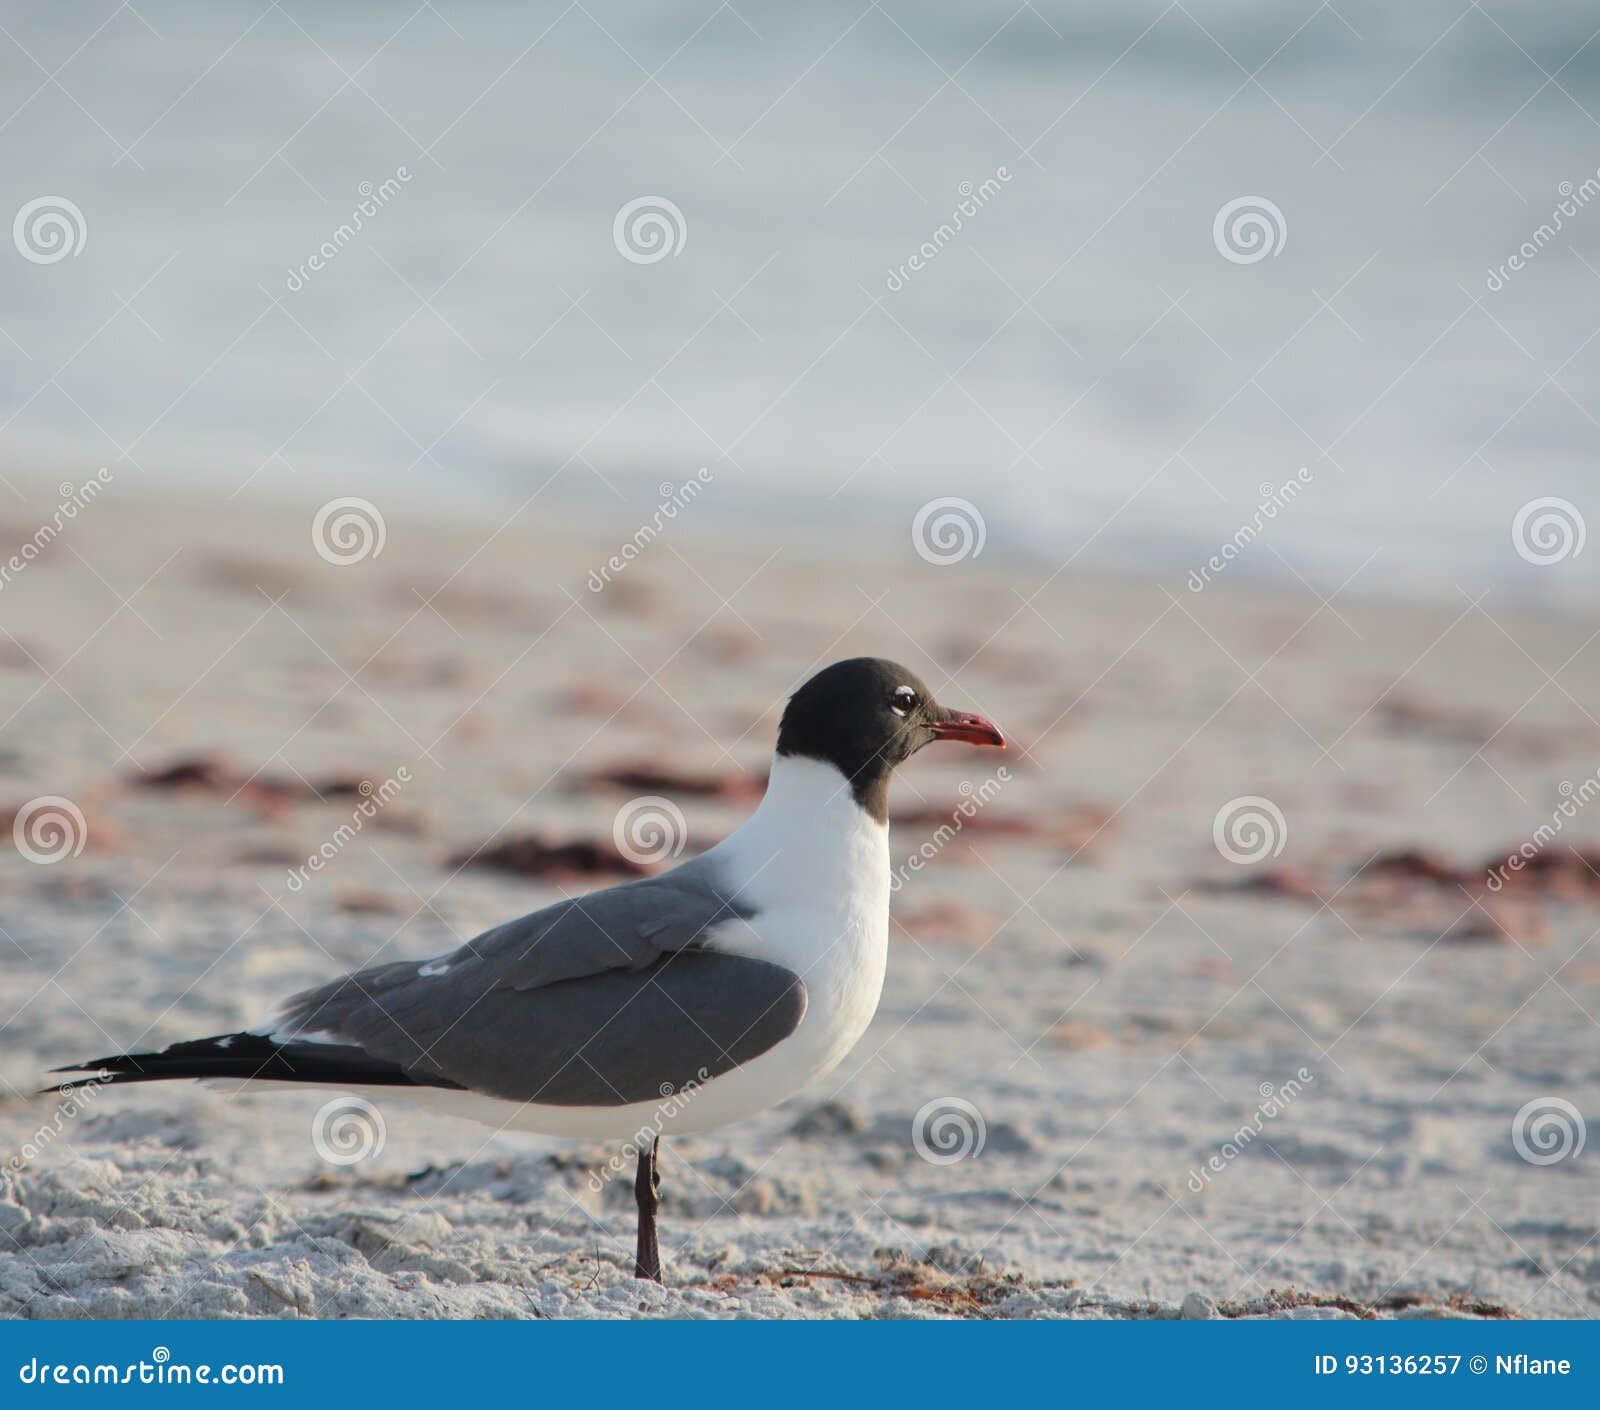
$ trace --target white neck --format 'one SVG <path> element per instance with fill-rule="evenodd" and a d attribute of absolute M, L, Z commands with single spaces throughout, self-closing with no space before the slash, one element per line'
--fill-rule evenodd
<path fill-rule="evenodd" d="M 740 1070 L 759 1091 L 763 1107 L 834 1067 L 865 1032 L 877 1007 L 886 972 L 890 890 L 888 830 L 855 802 L 846 780 L 834 766 L 803 757 L 775 756 L 767 794 L 744 825 L 705 855 L 725 869 L 722 880 L 734 888 L 753 914 L 719 929 L 714 942 L 719 949 L 781 965 L 799 977 L 807 989 L 807 1010 L 796 1034 Z"/>
<path fill-rule="evenodd" d="M 772 810 L 789 816 L 826 815 L 837 819 L 850 818 L 855 814 L 867 816 L 856 802 L 847 779 L 834 765 L 809 757 L 774 754 L 767 790 L 756 813 Z"/>
<path fill-rule="evenodd" d="M 767 898 L 792 902 L 811 900 L 814 889 L 879 892 L 887 905 L 888 863 L 887 825 L 878 823 L 856 803 L 847 780 L 833 765 L 805 757 L 774 755 L 766 794 L 753 815 L 717 848 L 745 879 L 754 875 L 753 889 Z"/>

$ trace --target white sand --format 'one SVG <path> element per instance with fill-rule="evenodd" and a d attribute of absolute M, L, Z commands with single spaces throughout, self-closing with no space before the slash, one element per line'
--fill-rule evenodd
<path fill-rule="evenodd" d="M 1204 888 L 1246 876 L 1212 845 L 1216 810 L 1238 795 L 1267 795 L 1288 819 L 1282 858 L 1336 886 L 1380 848 L 1426 845 L 1463 864 L 1521 842 L 1600 761 L 1593 624 L 1484 607 L 1410 608 L 1213 585 L 1203 593 L 1061 577 L 1025 606 L 1044 573 L 922 564 L 906 546 L 881 562 L 824 568 L 780 559 L 720 606 L 760 564 L 664 538 L 599 596 L 584 580 L 617 546 L 514 524 L 424 605 L 485 536 L 391 518 L 381 558 L 338 568 L 312 554 L 307 516 L 145 502 L 119 487 L 0 591 L 0 808 L 63 794 L 89 819 L 80 857 L 0 870 L 0 1154 L 0 1316 L 1170 1316 L 1194 1292 L 1236 1314 L 1309 1301 L 1296 1315 L 1504 1307 L 1525 1316 L 1592 1317 L 1600 1308 L 1594 1150 L 1539 1167 L 1514 1152 L 1510 1123 L 1527 1101 L 1554 1096 L 1600 1114 L 1600 965 L 1593 900 L 1543 900 L 1517 916 L 1515 939 L 1469 939 L 1484 917 L 1460 889 L 1317 902 Z M 885 1001 L 861 1047 L 817 1090 L 758 1121 L 667 1147 L 663 1217 L 666 1290 L 633 1281 L 630 1179 L 590 1188 L 608 1151 L 506 1135 L 387 1103 L 382 1154 L 340 1169 L 313 1150 L 312 1116 L 331 1093 L 227 1097 L 179 1083 L 99 1092 L 57 1132 L 56 1101 L 27 1097 L 47 1065 L 249 1025 L 280 995 L 360 962 L 429 954 L 561 892 L 444 861 L 504 828 L 607 838 L 622 796 L 567 792 L 578 772 L 664 750 L 685 768 L 762 769 L 783 689 L 814 662 L 860 652 L 895 656 L 924 673 L 950 704 L 984 709 L 1032 749 L 988 809 L 1047 820 L 1095 806 L 1116 818 L 1083 852 L 1054 841 L 952 841 L 899 895 Z M 286 874 L 350 817 L 350 798 L 284 808 L 129 788 L 136 769 L 215 750 L 275 778 L 414 775 L 392 804 L 296 895 Z M 956 750 L 922 755 L 896 783 L 896 807 L 953 804 L 995 769 L 993 756 Z M 971 1102 L 987 1129 L 981 1154 L 939 1166 L 912 1148 L 913 1114 L 940 1097 Z M 1303 1090 L 1195 1194 L 1190 1177 L 1302 1067 Z M 685 798 L 692 840 L 721 837 L 742 807 Z M 614 693 L 621 711 L 577 712 L 564 693 L 576 682 Z M 1568 823 L 1562 840 L 1600 837 L 1600 806 Z M 892 837 L 897 861 L 932 831 L 904 825 Z M 8 542 L 38 521 L 18 505 L 5 513 Z M 1395 702 L 1444 707 L 1411 725 Z"/>

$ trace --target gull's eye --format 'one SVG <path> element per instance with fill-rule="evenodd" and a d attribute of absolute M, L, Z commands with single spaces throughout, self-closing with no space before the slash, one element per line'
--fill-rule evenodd
<path fill-rule="evenodd" d="M 908 686 L 899 686 L 893 693 L 891 700 L 891 707 L 897 715 L 904 717 L 910 714 L 920 703 L 917 693 Z"/>

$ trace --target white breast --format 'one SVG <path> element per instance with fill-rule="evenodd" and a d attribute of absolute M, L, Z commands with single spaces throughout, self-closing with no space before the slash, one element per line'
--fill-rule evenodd
<path fill-rule="evenodd" d="M 857 804 L 838 769 L 815 760 L 777 756 L 764 802 L 747 822 L 709 854 L 744 905 L 755 912 L 754 919 L 717 930 L 714 947 L 783 965 L 800 976 L 808 991 L 808 1010 L 797 1033 L 776 1048 L 798 1079 L 795 1090 L 834 1066 L 864 1033 L 879 1003 L 886 966 L 889 900 L 889 856 L 886 824 L 878 823 Z"/>

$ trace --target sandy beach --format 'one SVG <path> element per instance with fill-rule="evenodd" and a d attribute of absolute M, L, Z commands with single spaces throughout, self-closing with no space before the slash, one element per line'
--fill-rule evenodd
<path fill-rule="evenodd" d="M 151 495 L 114 483 L 0 587 L 0 809 L 11 854 L 0 876 L 0 1317 L 842 1317 L 1449 1316 L 1594 1317 L 1600 1310 L 1593 1116 L 1600 1111 L 1600 806 L 1586 807 L 1600 761 L 1598 622 L 1528 611 L 1464 585 L 1453 601 L 1415 606 L 1277 587 L 1056 576 L 983 557 L 926 563 L 897 523 L 868 562 L 711 550 L 673 527 L 592 584 L 623 544 L 524 514 L 498 530 L 386 514 L 381 539 L 314 542 L 313 513 Z M 956 707 L 983 710 L 1015 740 L 1002 757 L 928 750 L 895 780 L 892 949 L 883 1004 L 865 1040 L 825 1083 L 762 1119 L 667 1145 L 662 1229 L 666 1288 L 633 1280 L 631 1179 L 610 1177 L 611 1149 L 496 1132 L 395 1102 L 381 1106 L 382 1147 L 348 1165 L 317 1149 L 318 1112 L 336 1093 L 226 1095 L 180 1083 L 84 1092 L 69 1111 L 35 1092 L 47 1067 L 260 1023 L 278 998 L 350 967 L 441 952 L 500 920 L 629 875 L 614 828 L 636 798 L 666 798 L 685 818 L 687 855 L 726 835 L 758 798 L 784 693 L 815 665 L 857 653 L 901 659 Z M 56 501 L 34 493 L 0 512 L 8 545 L 28 541 Z M 520 873 L 483 864 L 505 844 Z M 652 758 L 677 777 L 638 778 Z"/>

